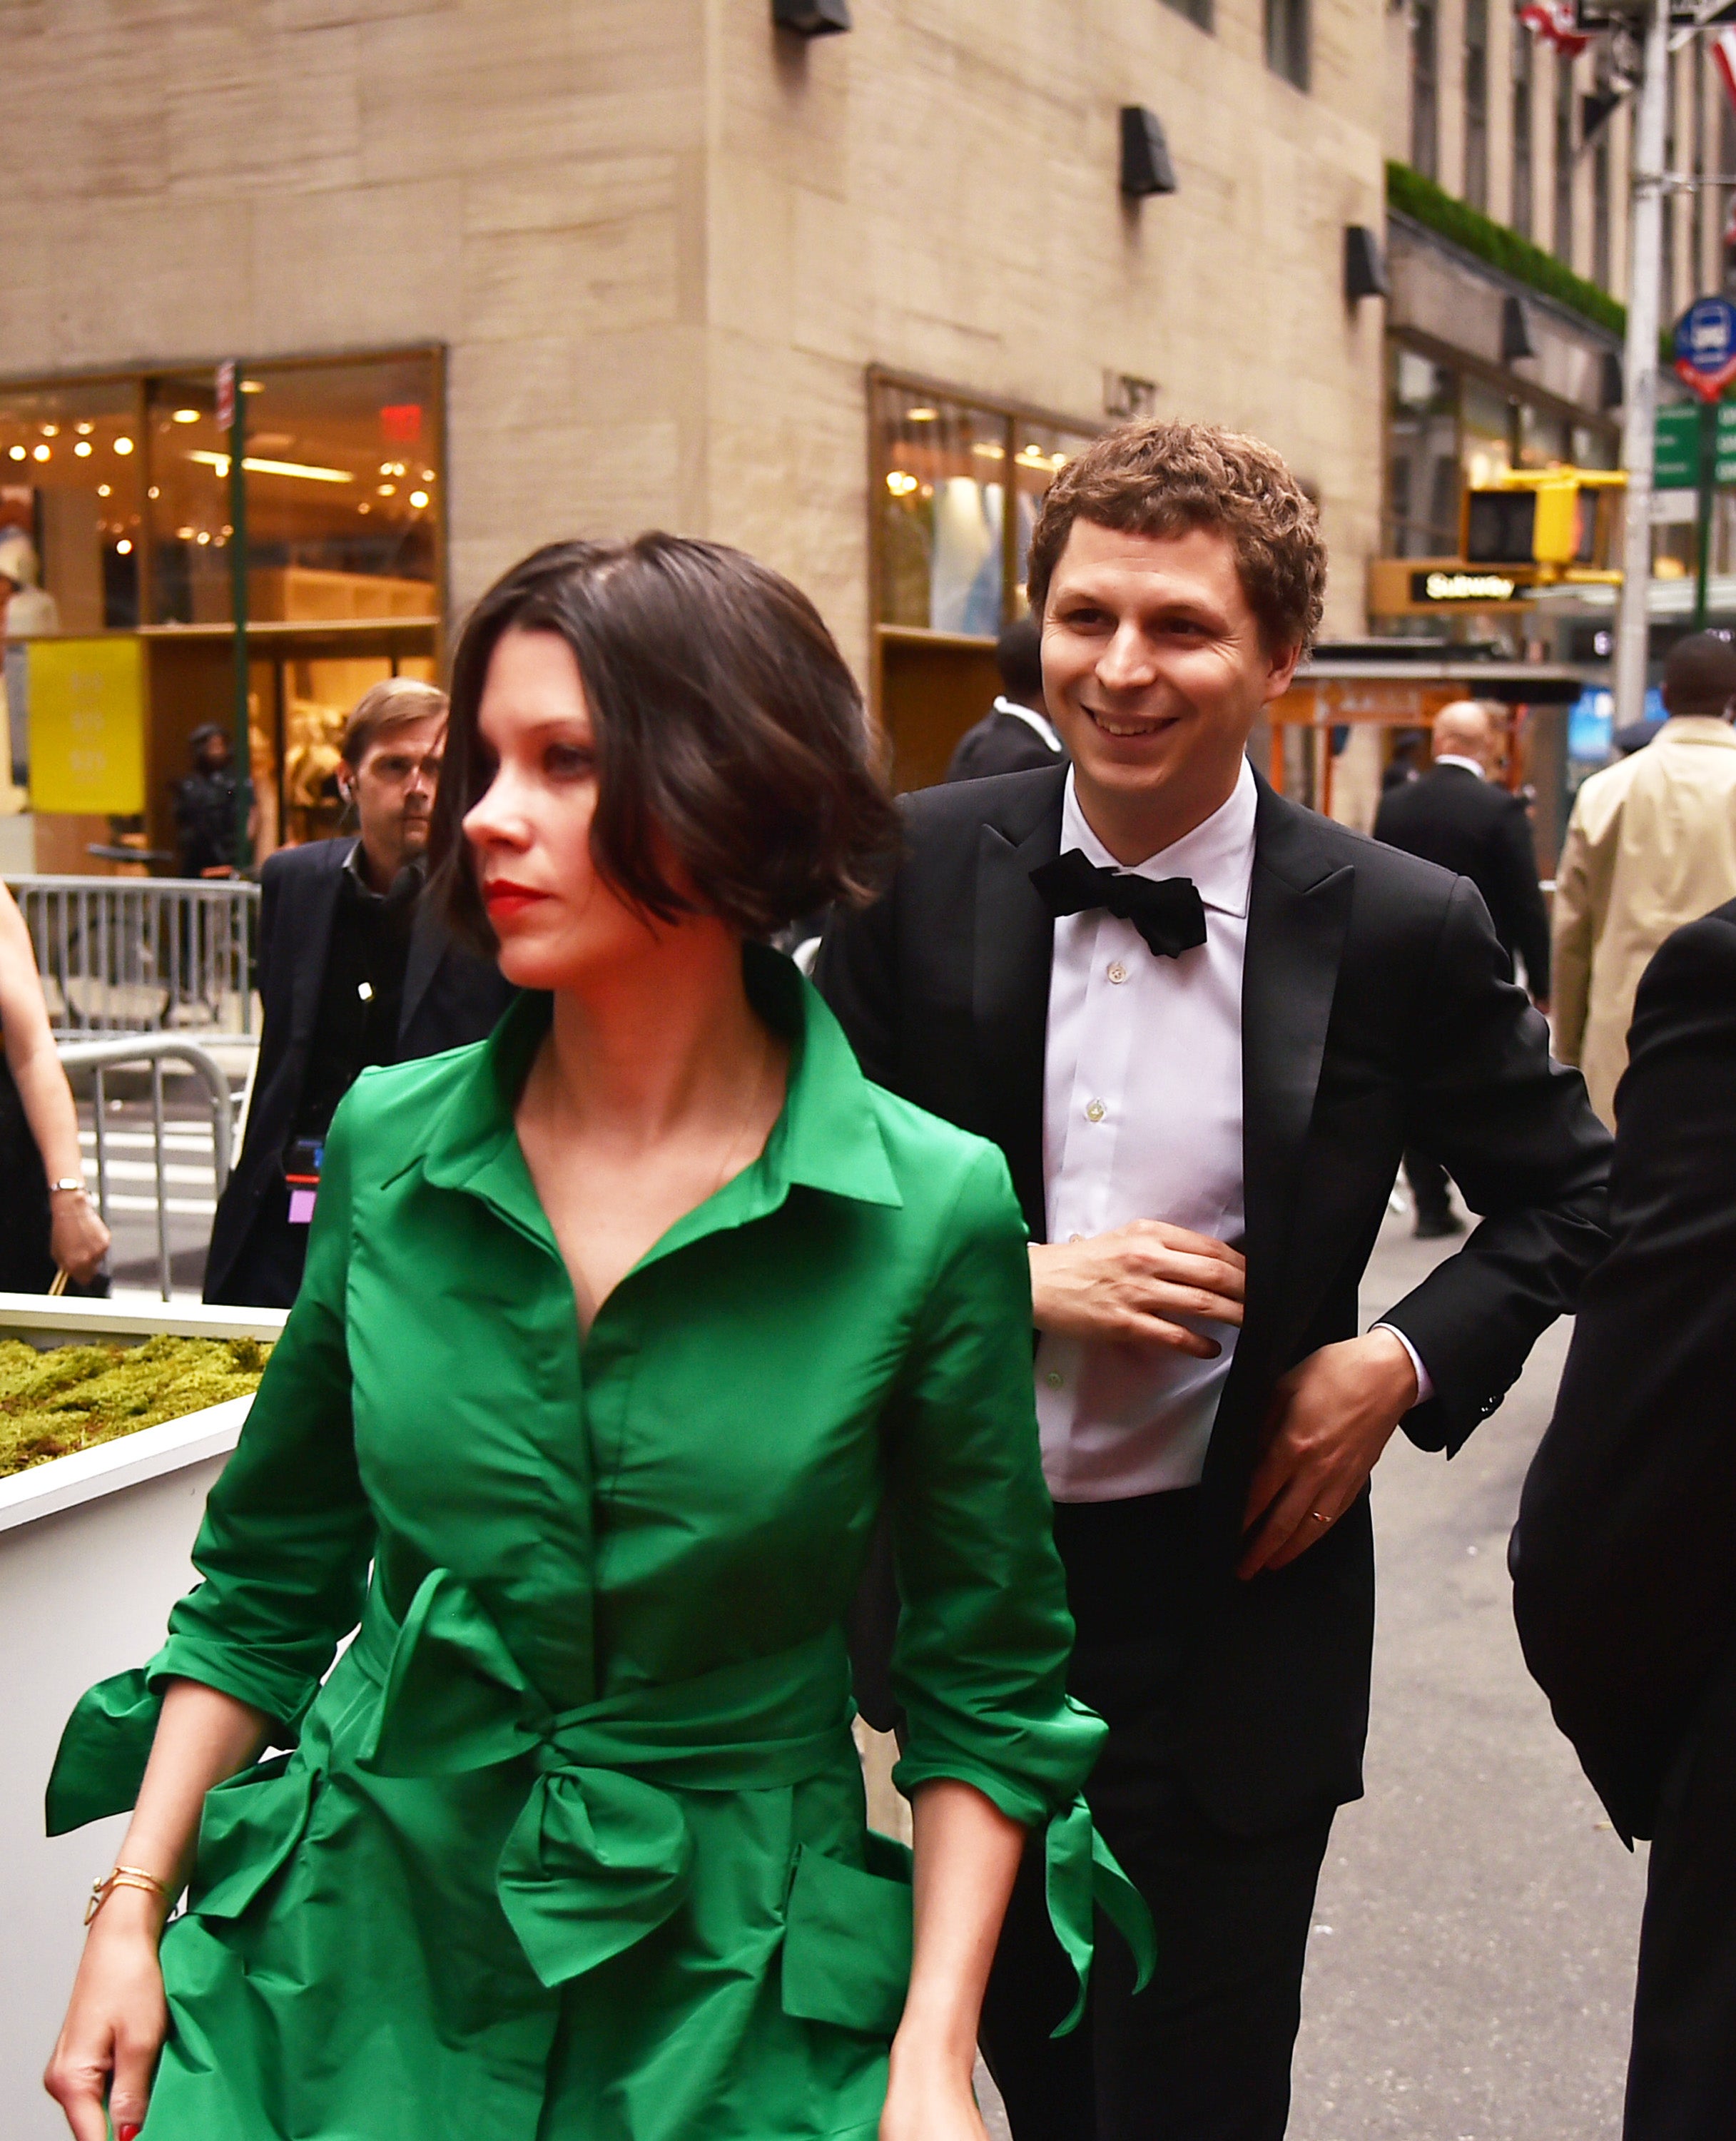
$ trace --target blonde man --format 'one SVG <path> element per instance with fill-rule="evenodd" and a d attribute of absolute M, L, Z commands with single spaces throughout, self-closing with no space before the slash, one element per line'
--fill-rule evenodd
<path fill-rule="evenodd" d="M 258 974 L 264 1013 L 259 1067 L 243 1154 L 218 1208 L 207 1263 L 204 1297 L 209 1302 L 288 1307 L 299 1287 L 326 1130 L 338 1102 L 365 1066 L 432 1054 L 483 1037 L 496 1021 L 510 993 L 494 968 L 455 945 L 420 900 L 430 816 L 439 777 L 446 726 L 446 695 L 428 684 L 396 677 L 373 687 L 357 704 L 345 727 L 338 775 L 341 791 L 357 815 L 358 834 L 278 851 L 263 868 Z"/>
<path fill-rule="evenodd" d="M 1708 632 L 1679 641 L 1666 661 L 1662 691 L 1668 720 L 1651 744 L 1590 778 L 1578 791 L 1559 866 L 1553 922 L 1555 1051 L 1561 1061 L 1581 1066 L 1593 1106 L 1606 1125 L 1615 1125 L 1615 1094 L 1627 1063 L 1627 1035 L 1640 980 L 1655 952 L 1675 929 L 1736 897 L 1736 647 L 1719 634 Z"/>

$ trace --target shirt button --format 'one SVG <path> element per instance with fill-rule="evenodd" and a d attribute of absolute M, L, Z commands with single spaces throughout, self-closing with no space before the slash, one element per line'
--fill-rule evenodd
<path fill-rule="evenodd" d="M 1105 1103 L 1099 1098 L 1094 1098 L 1088 1104 L 1084 1110 L 1087 1119 L 1094 1124 L 1102 1122 L 1107 1112 Z"/>
<path fill-rule="evenodd" d="M 1058 1390 L 1063 1386 L 1064 1380 L 1063 1373 L 1057 1370 L 1051 1370 L 1046 1373 L 1045 1380 L 1050 1388 Z"/>
<path fill-rule="evenodd" d="M 1112 984 L 1122 984 L 1129 978 L 1129 971 L 1124 964 L 1118 961 L 1112 963 L 1107 970 L 1107 977 Z"/>

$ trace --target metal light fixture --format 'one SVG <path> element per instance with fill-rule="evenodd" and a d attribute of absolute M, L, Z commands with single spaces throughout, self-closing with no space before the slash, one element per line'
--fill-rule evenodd
<path fill-rule="evenodd" d="M 1156 114 L 1145 106 L 1132 106 L 1120 108 L 1120 191 L 1130 199 L 1176 193 L 1178 187 L 1163 127 Z"/>
<path fill-rule="evenodd" d="M 1344 271 L 1345 293 L 1347 302 L 1353 304 L 1367 297 L 1385 297 L 1388 293 L 1388 282 L 1381 249 L 1375 231 L 1365 226 L 1352 224 L 1345 227 Z"/>
<path fill-rule="evenodd" d="M 775 27 L 807 37 L 849 32 L 853 27 L 848 0 L 773 0 L 772 17 Z"/>
<path fill-rule="evenodd" d="M 1529 332 L 1529 323 L 1524 306 L 1517 296 L 1509 295 L 1503 299 L 1502 317 L 1501 357 L 1503 362 L 1535 357 L 1537 352 Z"/>

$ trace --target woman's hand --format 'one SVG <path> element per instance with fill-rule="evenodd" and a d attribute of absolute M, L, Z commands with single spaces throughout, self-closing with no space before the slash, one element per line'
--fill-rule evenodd
<path fill-rule="evenodd" d="M 120 1887 L 112 1890 L 94 1919 L 79 1968 L 66 2019 L 44 2076 L 44 2086 L 61 2106 L 76 2141 L 107 2141 L 111 2124 L 115 2141 L 131 2141 L 145 2117 L 151 2085 L 167 2026 L 167 2011 L 158 1952 L 164 1907 L 160 1898 L 141 1890 Z"/>
<path fill-rule="evenodd" d="M 911 2043 L 902 2030 L 893 2046 L 887 2097 L 879 2126 L 879 2141 L 986 2141 L 986 2129 L 975 2099 L 971 2081 L 972 2061 L 944 2048 L 931 2049 Z"/>
<path fill-rule="evenodd" d="M 57 1265 L 81 1283 L 96 1275 L 110 1245 L 110 1233 L 88 1196 L 66 1190 L 52 1195 L 52 1253 Z"/>

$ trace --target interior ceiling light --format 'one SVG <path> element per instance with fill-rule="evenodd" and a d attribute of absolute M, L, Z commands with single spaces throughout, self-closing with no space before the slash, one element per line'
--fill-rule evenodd
<path fill-rule="evenodd" d="M 371 504 L 365 500 L 359 503 L 357 508 L 358 514 L 365 515 L 370 514 L 371 510 Z"/>
<path fill-rule="evenodd" d="M 42 435 L 46 438 L 51 439 L 59 436 L 61 428 L 57 423 L 46 422 L 41 426 Z"/>
<path fill-rule="evenodd" d="M 190 527 L 180 527 L 175 529 L 176 539 L 183 541 L 192 541 L 195 531 Z"/>
<path fill-rule="evenodd" d="M 248 394 L 257 394 L 264 391 L 263 382 L 255 379 L 247 378 L 240 382 L 240 391 Z"/>
<path fill-rule="evenodd" d="M 425 509 L 430 502 L 429 494 L 421 489 L 410 493 L 409 501 L 412 507 L 417 509 Z"/>
<path fill-rule="evenodd" d="M 94 430 L 94 426 L 89 421 L 81 421 L 74 427 L 80 436 L 89 436 Z"/>
<path fill-rule="evenodd" d="M 915 476 L 904 471 L 896 470 L 888 473 L 886 479 L 887 490 L 895 497 L 905 497 L 917 489 L 919 481 Z"/>
<path fill-rule="evenodd" d="M 914 423 L 926 423 L 937 421 L 939 412 L 935 408 L 925 406 L 909 409 L 906 413 L 906 421 Z"/>
<path fill-rule="evenodd" d="M 200 413 L 197 409 L 180 408 L 173 411 L 173 421 L 179 424 L 185 425 L 195 423 L 199 421 Z"/>
<path fill-rule="evenodd" d="M 106 483 L 97 486 L 97 496 L 106 499 L 112 495 L 112 487 Z"/>
<path fill-rule="evenodd" d="M 973 455 L 987 459 L 999 460 L 1006 459 L 1006 450 L 1004 445 L 992 441 L 978 441 L 973 444 L 971 450 Z"/>
<path fill-rule="evenodd" d="M 376 495 L 384 497 L 390 497 L 396 495 L 396 485 L 390 483 L 382 483 L 376 486 Z"/>
<path fill-rule="evenodd" d="M 120 555 L 130 555 L 134 547 L 130 539 L 123 537 L 114 546 Z"/>
<path fill-rule="evenodd" d="M 123 435 L 117 437 L 114 442 L 114 450 L 117 455 L 128 455 L 133 451 L 133 442 L 130 437 Z"/>
<path fill-rule="evenodd" d="M 149 488 L 147 495 L 150 500 L 155 500 L 159 499 L 160 495 L 160 486 L 153 485 Z"/>
<path fill-rule="evenodd" d="M 198 534 L 196 540 L 201 545 L 207 545 L 212 541 L 209 532 L 201 530 Z"/>
<path fill-rule="evenodd" d="M 421 472 L 422 480 L 426 483 L 433 483 L 435 480 L 435 471 L 431 469 L 425 469 Z"/>
<path fill-rule="evenodd" d="M 8 449 L 9 457 L 15 461 L 23 461 L 27 457 L 27 450 L 21 445 L 15 444 Z"/>
<path fill-rule="evenodd" d="M 243 467 L 248 473 L 274 475 L 329 483 L 348 484 L 355 480 L 352 471 L 249 455 L 243 457 Z M 211 467 L 219 475 L 226 478 L 229 470 L 229 456 L 209 450 L 191 450 L 186 457 L 194 462 Z"/>
<path fill-rule="evenodd" d="M 40 443 L 32 449 L 32 456 L 37 462 L 47 462 L 52 458 L 52 449 L 45 443 Z"/>
<path fill-rule="evenodd" d="M 93 450 L 88 440 L 81 438 L 76 441 L 73 450 L 76 455 L 81 458 L 90 456 Z"/>

